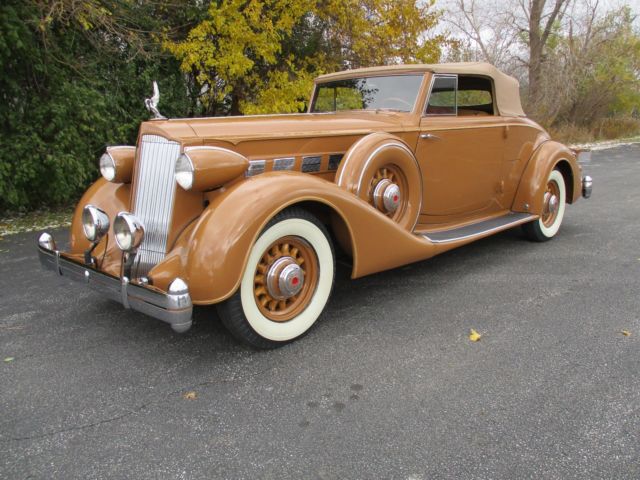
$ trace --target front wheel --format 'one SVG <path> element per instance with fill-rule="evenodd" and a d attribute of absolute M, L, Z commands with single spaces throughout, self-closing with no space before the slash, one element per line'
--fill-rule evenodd
<path fill-rule="evenodd" d="M 523 225 L 523 230 L 526 236 L 531 240 L 539 242 L 548 241 L 556 235 L 561 225 L 564 215 L 566 203 L 566 187 L 563 175 L 559 170 L 553 170 L 548 178 L 543 199 L 543 210 L 540 218 L 534 221 Z"/>
<path fill-rule="evenodd" d="M 328 233 L 325 228 L 314 216 L 299 208 L 290 208 L 276 215 L 267 225 L 253 246 L 238 290 L 231 298 L 216 306 L 222 322 L 235 337 L 257 348 L 275 348 L 302 336 L 310 329 L 322 312 L 329 298 L 335 275 L 335 256 Z"/>

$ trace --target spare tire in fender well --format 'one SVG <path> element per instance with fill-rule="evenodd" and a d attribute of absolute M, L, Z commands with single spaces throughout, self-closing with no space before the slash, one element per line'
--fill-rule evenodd
<path fill-rule="evenodd" d="M 418 163 L 411 148 L 397 136 L 382 132 L 377 132 L 366 135 L 353 144 L 344 157 L 336 173 L 336 184 L 367 202 L 375 208 L 372 185 L 374 184 L 379 173 L 389 167 L 394 171 L 391 175 L 393 184 L 397 184 L 400 192 L 398 211 L 383 212 L 408 231 L 413 231 L 421 210 L 422 202 L 422 178 Z M 399 177 L 393 181 L 393 175 Z"/>

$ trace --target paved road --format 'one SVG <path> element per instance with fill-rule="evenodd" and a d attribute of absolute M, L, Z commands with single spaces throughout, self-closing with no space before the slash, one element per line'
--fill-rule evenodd
<path fill-rule="evenodd" d="M 469 479 L 474 478 L 640 478 L 640 144 L 597 152 L 587 170 L 595 179 L 594 197 L 569 208 L 559 237 L 546 244 L 528 243 L 516 229 L 425 262 L 351 282 L 343 266 L 329 309 L 307 338 L 276 351 L 255 352 L 237 344 L 206 311 L 198 311 L 198 322 L 188 334 L 175 335 L 167 326 L 130 311 L 39 270 L 33 244 L 34 234 L 6 237 L 0 244 L 0 358 L 16 357 L 11 363 L 0 362 L 0 478 L 150 478 L 321 478 Z M 471 327 L 485 334 L 479 343 L 470 343 L 466 337 Z M 197 392 L 194 401 L 182 397 L 189 391 Z"/>

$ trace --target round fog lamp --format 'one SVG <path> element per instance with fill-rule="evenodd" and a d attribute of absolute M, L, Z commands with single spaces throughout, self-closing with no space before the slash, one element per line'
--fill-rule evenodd
<path fill-rule="evenodd" d="M 108 181 L 113 181 L 116 175 L 116 168 L 115 161 L 109 153 L 105 152 L 100 158 L 99 165 L 100 171 L 103 177 Z"/>
<path fill-rule="evenodd" d="M 175 168 L 175 178 L 177 183 L 185 190 L 189 190 L 192 188 L 194 179 L 194 168 L 193 164 L 191 160 L 187 154 L 183 153 L 179 157 L 176 163 Z"/>
<path fill-rule="evenodd" d="M 142 224 L 133 214 L 125 212 L 120 212 L 116 217 L 114 221 L 114 232 L 117 245 L 121 250 L 129 252 L 137 248 L 141 243 L 144 236 L 144 228 Z"/>
<path fill-rule="evenodd" d="M 84 207 L 82 214 L 82 224 L 84 233 L 87 239 L 92 242 L 98 242 L 108 231 L 110 222 L 107 214 L 102 210 L 92 205 L 88 205 Z"/>

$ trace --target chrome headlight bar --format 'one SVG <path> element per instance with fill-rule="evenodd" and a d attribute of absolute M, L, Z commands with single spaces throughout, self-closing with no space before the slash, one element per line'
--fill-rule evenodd
<path fill-rule="evenodd" d="M 130 252 L 139 247 L 144 237 L 144 227 L 139 219 L 132 214 L 127 212 L 119 212 L 114 220 L 114 224 L 113 226 L 116 242 L 119 248 L 126 252 Z"/>
<path fill-rule="evenodd" d="M 90 242 L 95 243 L 100 241 L 100 240 L 108 231 L 110 224 L 108 215 L 104 211 L 97 207 L 92 205 L 88 205 L 84 207 L 82 214 L 82 225 L 85 236 Z"/>

